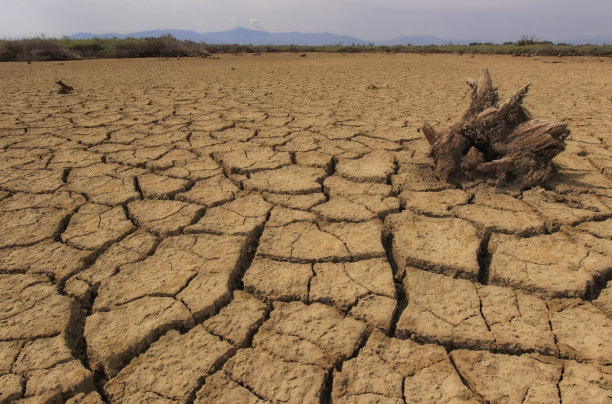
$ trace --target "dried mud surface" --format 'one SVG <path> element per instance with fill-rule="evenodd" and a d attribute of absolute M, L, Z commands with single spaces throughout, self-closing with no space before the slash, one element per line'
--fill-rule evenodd
<path fill-rule="evenodd" d="M 179 60 L 109 60 L 0 64 L 0 167 L 0 402 L 137 403 L 239 403 L 574 402 L 604 403 L 612 401 L 612 116 L 612 60 L 452 55 L 261 55 Z M 526 106 L 538 117 L 569 121 L 572 132 L 565 151 L 554 159 L 560 173 L 544 185 L 510 196 L 483 185 L 456 189 L 434 178 L 426 141 L 418 129 L 424 120 L 443 127 L 456 120 L 468 105 L 469 92 L 463 81 L 487 66 L 500 87 L 502 97 L 527 82 L 534 81 Z M 61 96 L 53 84 L 59 78 L 76 89 Z"/>

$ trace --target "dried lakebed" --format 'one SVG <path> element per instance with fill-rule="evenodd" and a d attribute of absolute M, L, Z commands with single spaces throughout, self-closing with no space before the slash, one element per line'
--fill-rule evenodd
<path fill-rule="evenodd" d="M 502 402 L 609 402 L 612 398 L 612 187 L 611 60 L 438 55 L 297 55 L 289 54 L 170 60 L 113 60 L 0 64 L 3 107 L 0 112 L 0 226 L 0 402 L 134 403 L 299 402 L 309 403 Z M 486 185 L 457 189 L 434 178 L 426 138 L 417 130 L 424 120 L 443 126 L 460 116 L 470 97 L 463 81 L 486 65 L 494 76 L 509 79 L 500 89 L 501 97 L 528 81 L 535 82 L 525 104 L 540 117 L 571 121 L 566 151 L 554 158 L 559 174 L 549 182 L 516 195 L 499 194 Z M 71 94 L 57 94 L 57 78 L 76 88 Z"/>

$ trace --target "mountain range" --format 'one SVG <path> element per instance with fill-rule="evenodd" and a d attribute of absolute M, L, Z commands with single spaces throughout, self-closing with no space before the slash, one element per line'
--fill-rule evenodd
<path fill-rule="evenodd" d="M 180 40 L 187 40 L 212 44 L 273 45 L 308 45 L 312 46 L 333 45 L 365 45 L 369 44 L 382 45 L 441 45 L 450 43 L 461 44 L 467 44 L 473 42 L 488 42 L 487 40 L 477 39 L 454 41 L 433 36 L 418 35 L 414 36 L 404 36 L 382 41 L 369 41 L 346 35 L 340 35 L 328 33 L 302 33 L 298 32 L 280 33 L 272 33 L 264 31 L 238 27 L 227 31 L 200 33 L 194 31 L 173 29 L 140 31 L 126 34 L 112 33 L 99 34 L 82 32 L 71 35 L 70 39 L 88 39 L 96 37 L 101 39 L 114 38 L 122 39 L 130 37 L 134 38 L 157 37 L 169 34 Z M 574 44 L 599 44 L 612 43 L 612 35 L 597 37 L 587 37 L 564 40 L 563 42 Z"/>
<path fill-rule="evenodd" d="M 411 44 L 416 45 L 442 44 L 448 41 L 432 36 L 406 36 L 386 41 L 374 42 L 346 35 L 340 35 L 328 33 L 302 33 L 298 32 L 280 33 L 275 33 L 238 27 L 227 31 L 200 33 L 194 31 L 170 29 L 164 30 L 152 30 L 136 32 L 126 34 L 112 33 L 99 34 L 82 32 L 71 35 L 70 39 L 88 39 L 96 37 L 102 39 L 115 38 L 122 39 L 130 37 L 134 38 L 157 37 L 169 34 L 180 40 L 187 40 L 212 44 L 229 44 L 274 45 L 308 45 L 312 46 L 333 45 L 365 45 L 373 43 L 379 45 Z"/>

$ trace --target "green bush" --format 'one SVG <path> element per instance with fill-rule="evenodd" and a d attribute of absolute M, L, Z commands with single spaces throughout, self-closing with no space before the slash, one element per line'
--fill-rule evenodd
<path fill-rule="evenodd" d="M 65 47 L 60 45 L 55 39 L 35 38 L 29 39 L 6 41 L 1 48 L 0 53 L 0 60 L 25 61 L 65 60 L 78 58 L 78 55 L 72 52 Z"/>
<path fill-rule="evenodd" d="M 133 39 L 129 38 L 122 41 L 118 41 L 112 50 L 110 56 L 123 58 L 124 57 L 166 57 L 189 56 L 194 52 L 193 46 L 193 42 L 188 43 L 179 41 L 170 35 L 164 35 L 166 36 L 140 39 Z"/>
<path fill-rule="evenodd" d="M 189 41 L 180 41 L 170 35 L 152 38 L 102 39 L 96 38 L 79 40 L 66 38 L 58 39 L 38 38 L 19 40 L 0 40 L 0 60 L 6 61 L 55 60 L 114 57 L 119 58 L 148 57 L 207 56 L 211 54 L 228 53 L 233 54 L 273 52 L 292 52 L 296 53 L 317 52 L 355 53 L 362 52 L 413 53 L 494 54 L 502 54 L 520 56 L 529 55 L 612 56 L 612 45 L 583 45 L 575 46 L 563 43 L 556 45 L 549 41 L 536 41 L 535 37 L 523 37 L 517 42 L 506 42 L 498 44 L 473 42 L 468 45 L 458 45 L 452 44 L 419 46 L 409 45 L 377 46 L 372 44 L 345 46 L 341 44 L 323 46 L 273 45 L 206 44 Z"/>
<path fill-rule="evenodd" d="M 536 39 L 535 36 L 527 36 L 523 35 L 519 41 L 517 41 L 518 46 L 533 45 L 536 43 Z"/>

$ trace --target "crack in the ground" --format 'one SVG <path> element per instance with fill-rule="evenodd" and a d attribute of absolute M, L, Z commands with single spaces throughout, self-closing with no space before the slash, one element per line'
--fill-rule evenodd
<path fill-rule="evenodd" d="M 189 312 L 193 317 L 193 315 L 187 306 L 182 300 L 177 298 L 177 295 L 182 291 L 187 288 L 189 284 L 197 275 L 197 273 L 193 273 L 188 281 L 180 288 L 178 292 L 174 293 L 155 292 L 145 293 L 121 302 L 115 303 L 111 306 L 104 308 L 96 309 L 96 313 L 110 312 L 116 309 L 127 305 L 131 303 L 142 299 L 148 297 L 165 297 L 172 298 L 186 308 Z"/>
<path fill-rule="evenodd" d="M 304 259 L 294 258 L 282 256 L 278 256 L 271 254 L 259 253 L 256 256 L 269 259 L 280 262 L 293 263 L 305 264 L 328 263 L 345 263 L 356 262 L 352 257 L 346 258 L 342 258 L 334 257 L 327 259 L 315 259 L 317 260 L 309 259 Z M 368 259 L 367 257 L 363 260 Z"/>
<path fill-rule="evenodd" d="M 612 281 L 612 266 L 605 271 L 594 277 L 593 280 L 588 287 L 584 300 L 589 301 L 593 301 L 599 298 L 602 291 L 606 289 L 608 282 Z"/>
<path fill-rule="evenodd" d="M 452 357 L 452 355 L 448 354 L 448 358 L 455 371 L 459 377 L 464 386 L 481 402 L 487 402 L 481 394 L 477 392 L 477 390 L 471 386 L 460 371 L 458 367 Z"/>
<path fill-rule="evenodd" d="M 408 305 L 408 298 L 405 290 L 403 286 L 402 282 L 394 281 L 394 284 L 396 292 L 396 308 L 392 317 L 391 324 L 388 334 L 389 336 L 396 337 L 396 331 L 398 322 L 403 312 Z"/>
<path fill-rule="evenodd" d="M 319 403 L 322 404 L 330 404 L 334 401 L 332 401 L 333 379 L 335 370 L 333 368 L 326 371 L 326 373 Z"/>
<path fill-rule="evenodd" d="M 333 375 L 334 371 L 341 371 L 343 362 L 356 358 L 360 351 L 366 343 L 368 338 L 367 332 L 365 330 L 360 337 L 360 340 L 357 347 L 351 356 L 343 359 L 334 366 L 326 370 L 326 373 L 323 387 L 321 394 L 320 402 L 327 404 L 332 402 L 331 397 L 333 382 Z M 244 388 L 260 399 L 266 401 L 266 399 L 257 394 L 249 387 L 238 381 L 233 379 L 230 375 L 226 373 L 227 377 L 229 378 L 237 384 Z M 302 364 L 298 361 L 293 361 L 286 358 L 281 358 L 271 352 L 268 352 L 272 355 L 285 362 Z M 284 335 L 293 336 L 301 340 L 305 338 L 298 335 L 294 335 L 291 333 L 284 333 Z M 323 335 L 331 331 L 335 326 L 332 325 Z M 269 318 L 270 310 L 265 317 Z M 312 340 L 310 342 L 316 345 Z M 248 346 L 251 347 L 251 342 Z M 262 324 L 266 322 L 263 320 Z"/>
<path fill-rule="evenodd" d="M 68 177 L 73 168 L 74 167 L 67 167 L 69 168 L 65 168 L 62 173 L 61 179 L 64 184 L 67 184 L 68 180 Z"/>
<path fill-rule="evenodd" d="M 151 346 L 170 331 L 177 330 L 183 334 L 197 326 L 201 325 L 206 320 L 218 314 L 225 307 L 233 301 L 231 298 L 226 304 L 215 308 L 214 312 L 202 318 L 193 318 L 193 326 L 187 326 L 171 327 L 166 331 L 159 334 L 156 338 L 152 338 L 147 345 L 141 349 L 139 353 L 125 360 L 123 368 L 134 358 L 147 352 Z M 250 265 L 254 256 L 260 235 L 263 231 L 263 225 L 258 233 L 254 236 L 247 246 L 246 256 L 242 257 L 239 262 L 234 281 L 234 290 L 243 290 L 241 278 L 243 273 Z M 98 379 L 96 385 L 103 386 L 106 380 L 106 376 L 103 371 L 99 371 L 96 376 Z M 170 296 L 166 294 L 159 294 L 161 295 L 171 297 L 180 304 L 184 306 L 188 312 L 192 313 L 187 306 L 181 301 L 176 299 L 174 295 Z M 257 331 L 257 329 L 253 331 L 253 336 Z M 193 399 L 195 399 L 195 394 L 199 388 L 194 393 Z M 269 212 L 266 220 L 269 220 Z"/>
<path fill-rule="evenodd" d="M 407 400 L 406 402 L 406 397 L 404 392 L 406 391 L 406 384 L 408 381 L 408 377 L 404 377 L 402 381 L 402 401 L 404 404 L 408 404 Z"/>
<path fill-rule="evenodd" d="M 152 394 L 157 397 L 161 401 L 166 402 L 170 401 L 171 402 L 179 403 L 181 401 L 172 398 L 172 397 L 165 396 L 157 392 L 150 390 L 145 390 L 142 392 Z"/>
<path fill-rule="evenodd" d="M 479 302 L 479 312 L 482 319 L 484 323 L 487 328 L 487 331 L 493 336 L 494 340 L 493 344 L 495 344 L 495 340 L 494 335 L 491 331 L 490 325 L 485 316 L 483 310 L 483 303 L 482 299 L 480 295 L 480 292 L 478 286 L 474 289 L 476 290 L 476 294 L 478 298 Z M 507 321 L 509 322 L 513 319 L 511 319 Z"/>
<path fill-rule="evenodd" d="M 98 109 L 92 113 L 89 111 L 84 112 L 76 106 L 81 105 L 82 109 L 86 109 L 89 98 L 77 104 L 71 105 L 69 109 L 60 111 L 55 111 L 42 118 L 44 120 L 49 118 L 49 122 L 41 121 L 36 116 L 23 118 L 25 123 L 26 120 L 31 123 L 33 127 L 32 132 L 34 133 L 37 128 L 37 123 L 50 127 L 60 121 L 55 118 L 61 117 L 61 114 L 74 116 L 73 125 L 74 128 L 86 128 L 89 126 L 94 127 L 104 125 L 96 123 L 102 120 L 108 121 L 108 123 L 115 122 L 120 122 L 112 128 L 121 126 L 126 127 L 132 126 L 128 122 L 126 125 L 126 120 L 131 119 L 133 114 L 137 112 L 139 94 L 135 94 L 130 98 L 129 90 L 123 90 L 121 93 L 125 99 L 123 103 L 125 108 L 130 108 L 129 113 L 127 110 L 121 113 L 117 110 L 113 118 L 112 116 L 106 117 L 98 111 L 104 111 L 98 107 Z M 160 116 L 162 121 L 171 116 L 179 115 L 184 111 L 194 114 L 196 113 L 201 115 L 212 111 L 211 115 L 217 114 L 225 109 L 230 110 L 229 106 L 226 108 L 225 98 L 223 100 L 219 99 L 209 105 L 205 105 L 204 109 L 189 111 L 186 109 L 180 109 L 184 104 L 175 104 L 172 115 L 167 114 L 170 110 L 166 111 L 165 109 L 158 109 L 158 111 L 162 111 L 163 114 L 158 113 L 154 111 L 154 112 L 143 119 L 135 120 L 133 125 L 147 124 L 148 127 L 151 122 L 156 122 Z M 314 115 L 310 118 L 314 123 L 316 120 L 319 129 L 316 129 L 312 131 L 325 132 L 321 128 L 325 125 L 329 127 L 330 123 L 318 123 L 319 120 L 323 121 L 326 119 L 332 118 L 330 122 L 335 121 L 332 126 L 340 126 L 337 124 L 344 122 L 358 127 L 361 123 L 357 122 L 351 122 L 351 117 L 347 116 L 344 104 L 348 109 L 351 105 L 350 101 L 341 98 L 338 100 L 343 103 L 339 108 L 334 108 L 332 112 L 327 115 L 323 114 Z M 407 304 L 406 291 L 402 283 L 403 277 L 401 274 L 396 276 L 395 286 L 396 290 L 397 309 L 393 317 L 392 327 L 390 335 L 394 335 L 398 320 Z M 487 284 L 489 279 L 488 272 L 490 263 L 491 255 L 487 248 L 488 238 L 486 240 L 482 239 L 478 260 L 479 267 L 478 278 L 481 284 Z M 612 275 L 612 268 L 609 268 L 600 275 L 595 277 L 590 285 L 586 295 L 586 299 L 592 300 L 596 299 L 605 287 L 605 283 L 611 279 Z M 233 290 L 238 290 L 243 288 L 242 281 L 242 276 L 246 270 L 248 270 L 254 255 L 257 254 L 257 248 L 259 245 L 259 238 L 261 235 L 261 230 L 258 233 L 257 239 L 253 241 L 249 251 L 248 256 L 243 265 L 236 275 Z M 392 267 L 393 274 L 398 275 L 398 271 L 403 271 L 403 268 L 397 268 L 397 263 L 394 262 L 391 249 L 392 239 L 392 234 L 387 236 L 383 236 L 383 244 L 387 256 L 387 260 Z M 93 153 L 100 154 L 93 145 L 108 144 L 111 140 L 111 133 L 114 131 L 109 127 L 109 131 L 106 132 L 106 138 L 101 141 L 97 134 L 92 133 L 95 137 L 89 137 L 89 133 L 87 139 L 91 139 L 91 144 L 87 143 L 89 145 L 86 149 Z M 249 120 L 248 124 L 249 128 L 253 128 L 255 126 L 251 123 L 255 123 L 259 122 L 254 118 L 253 119 L 246 117 L 244 118 L 240 117 L 236 119 L 232 119 L 231 125 L 220 129 L 222 131 L 232 126 L 240 125 L 240 122 Z M 333 377 L 334 370 L 331 370 L 326 376 L 326 389 L 330 389 L 329 393 L 323 393 L 322 402 L 327 402 L 331 401 L 331 397 L 327 401 L 323 401 L 324 397 L 331 395 L 331 387 L 333 384 Z M 61 235 L 65 230 L 71 217 L 69 215 L 63 218 L 63 223 L 60 224 L 60 228 L 54 236 L 55 240 L 61 242 Z M 349 138 L 352 142 L 359 142 L 360 139 L 357 139 L 357 135 L 377 140 L 389 141 L 388 139 L 380 138 L 364 133 L 360 130 L 358 133 Z M 416 142 L 421 140 L 414 139 L 402 139 L 401 140 L 392 142 L 406 148 L 406 144 L 416 145 Z M 101 250 L 96 252 L 95 256 L 91 259 L 92 263 L 101 255 L 110 248 L 122 240 L 115 240 L 112 244 Z M 311 282 L 314 277 L 313 264 L 311 260 L 304 260 L 310 265 L 311 275 L 308 281 L 308 296 L 310 296 L 310 286 Z M 78 122 L 77 117 L 78 114 L 87 115 L 89 122 L 85 122 L 85 125 L 77 125 Z M 597 221 L 609 219 L 612 216 L 608 215 L 598 215 L 595 219 L 591 218 L 585 221 Z M 192 132 L 187 135 L 185 140 L 189 143 L 190 149 L 194 149 L 197 146 L 191 143 L 193 140 Z M 90 285 L 92 289 L 93 293 L 92 301 L 90 303 L 90 307 L 97 296 L 97 289 L 96 285 Z M 278 141 L 284 140 L 284 143 L 280 144 L 280 146 L 288 144 L 293 138 L 287 134 L 284 139 L 278 139 Z M 338 158 L 334 157 L 332 160 L 332 166 L 328 174 L 333 175 L 335 171 L 335 164 Z M 242 104 L 246 107 L 251 104 L 256 105 L 254 98 L 249 98 Z M 158 240 L 156 245 L 153 248 L 150 254 L 139 260 L 141 261 L 154 254 L 155 251 L 161 240 Z M 134 164 L 126 164 L 119 161 L 112 163 L 122 167 L 127 167 L 134 166 Z M 62 180 L 65 184 L 66 182 L 70 168 L 63 171 Z M 234 92 L 247 91 L 247 87 L 234 86 Z M 138 183 L 135 180 L 135 188 L 140 195 L 140 199 L 143 199 L 143 195 Z M 115 156 L 111 156 L 109 160 L 118 159 L 128 161 L 131 159 L 124 156 L 119 157 Z M 349 153 L 351 158 L 360 154 L 363 150 L 361 148 L 356 152 L 354 151 Z M 292 160 L 292 164 L 296 164 L 296 151 L 290 153 Z M 67 135 L 79 142 L 77 134 L 73 136 L 70 131 L 66 130 Z M 275 149 L 279 147 L 279 145 L 276 140 L 271 140 L 269 144 L 273 144 L 272 148 Z M 380 115 L 376 108 L 376 117 L 383 119 L 386 119 L 386 115 L 382 115 L 382 109 Z M 201 385 L 194 390 L 192 397 L 190 397 L 190 402 L 194 401 L 196 392 L 198 391 Z M 98 390 L 105 400 L 109 399 L 104 396 L 104 390 L 99 386 Z M 143 131 L 146 129 L 143 127 L 134 126 L 132 130 Z M 2 146 L 4 150 L 16 148 L 9 144 Z M 106 154 L 102 153 L 100 157 L 102 162 L 106 164 Z M 408 128 L 410 124 L 409 120 L 404 120 L 403 125 L 404 128 Z M 90 267 L 90 264 L 86 264 L 85 267 L 70 275 L 74 275 L 81 271 Z M 319 141 L 316 146 L 318 150 L 323 148 L 322 141 Z M 219 142 L 215 147 L 216 148 L 221 149 L 226 147 Z M 37 103 L 30 103 L 29 108 L 33 109 L 37 107 Z M 175 129 L 180 126 L 167 126 L 167 131 Z M 235 107 L 226 115 L 231 116 L 236 112 Z M 229 178 L 234 182 L 241 183 L 240 178 Z M 51 193 L 56 192 L 55 190 L 48 192 L 33 192 L 30 194 Z M 327 201 L 330 199 L 329 193 L 325 193 L 324 187 L 322 187 Z M 48 166 L 51 161 L 51 156 L 47 156 L 46 166 Z M 444 268 L 439 268 L 438 271 L 448 273 L 453 271 L 448 271 Z M 557 388 L 559 388 L 559 384 L 563 378 L 565 370 L 564 367 Z M 407 111 L 402 111 L 403 116 L 409 116 L 411 112 Z M 342 154 L 345 157 L 350 156 L 346 153 L 342 153 L 342 150 L 339 150 L 338 155 Z M 139 227 L 133 218 L 129 218 L 138 229 Z M 290 259 L 287 260 L 275 258 L 280 261 L 295 262 Z M 136 139 L 132 139 L 129 143 L 136 145 Z M 398 169 L 396 160 L 394 172 L 396 174 Z M 222 97 L 229 97 L 229 92 L 225 92 Z M 209 93 L 205 91 L 203 100 L 205 100 Z M 557 346 L 557 336 L 553 333 L 555 340 L 555 346 Z M 584 221 L 571 222 L 575 225 L 582 223 Z M 550 323 L 550 310 L 548 310 L 549 320 L 549 326 L 552 330 Z M 125 204 L 124 209 L 128 218 L 129 216 Z M 260 134 L 256 129 L 254 136 L 259 136 Z M 426 269 L 433 270 L 429 266 L 423 265 Z M 481 316 L 483 315 L 482 310 L 482 300 L 480 300 L 481 308 Z M 290 122 L 296 120 L 295 116 L 292 116 Z M 524 398 L 529 394 L 529 390 L 526 390 Z M 223 173 L 227 178 L 228 174 L 224 169 Z M 269 141 L 267 139 L 263 139 L 262 144 Z M 202 146 L 196 153 L 197 154 L 201 153 Z M 252 335 L 249 342 L 250 347 L 252 344 Z M 341 262 L 351 262 L 352 260 L 338 261 Z M 266 319 L 268 319 L 270 311 L 268 310 Z M 601 238 L 596 233 L 592 236 Z M 250 89 L 251 92 L 256 93 L 256 90 Z M 363 139 L 366 143 L 370 143 L 367 139 Z M 383 215 L 380 219 L 384 219 L 387 215 Z M 136 161 L 140 161 L 142 160 L 139 156 Z M 347 150 L 350 150 L 350 147 L 343 147 Z M 54 281 L 54 277 L 52 275 L 50 280 Z M 374 149 L 375 145 L 371 147 L 367 149 Z M 43 159 L 37 163 L 44 163 Z M 0 199 L 7 197 L 0 195 Z M 92 98 L 93 101 L 99 101 L 95 98 Z M 91 281 L 82 281 L 89 284 Z M 462 381 L 467 385 L 465 381 L 462 376 Z M 51 138 L 50 142 L 54 142 L 55 140 Z M 4 250 L 11 247 L 11 246 L 1 249 Z M 23 132 L 28 132 L 26 127 Z M 74 143 L 69 146 L 74 148 Z M 369 119 L 364 115 L 363 119 Z M 164 398 L 161 394 L 158 398 Z M 298 150 L 298 148 L 290 147 L 293 149 Z M 114 269 L 117 273 L 118 267 Z M 388 184 L 390 182 L 388 177 L 387 182 Z M 597 195 L 597 192 L 593 192 L 594 195 Z M 155 128 L 156 133 L 159 128 Z M 305 130 L 309 128 L 299 128 Z M 54 147 L 50 147 L 51 152 Z M 89 202 L 89 197 L 85 200 Z M 38 243 L 32 243 L 32 245 L 39 244 Z M 406 383 L 406 379 L 404 379 L 403 383 Z M 66 116 L 62 117 L 65 121 Z M 493 350 L 489 350 L 487 351 L 496 352 Z M 187 126 L 196 126 L 188 124 Z M 23 147 L 22 149 L 27 149 L 27 147 Z M 103 148 L 99 148 L 98 150 L 103 150 Z M 64 291 L 59 291 L 63 294 L 64 294 Z M 162 87 L 154 87 L 158 89 Z M 153 100 L 157 103 L 157 99 Z M 337 119 L 335 117 L 343 117 Z M 109 152 L 109 154 L 113 154 L 113 152 Z M 160 157 L 154 158 L 156 159 L 162 158 Z M 144 167 L 144 163 L 140 164 Z M 189 183 L 193 185 L 193 181 Z M 568 195 L 571 191 L 567 191 Z M 556 231 L 560 229 L 552 229 Z M 584 263 L 588 265 L 588 261 Z M 221 368 L 223 364 L 218 366 Z M 561 395 L 559 391 L 559 399 Z M 167 151 L 162 156 L 169 152 Z M 411 119 L 415 117 L 412 115 Z M 117 151 L 122 152 L 122 150 L 118 150 Z M 332 260 L 332 262 L 338 262 L 333 260 Z M 455 364 L 452 365 L 456 368 Z M 460 376 L 462 375 L 457 371 Z M 266 88 L 267 91 L 270 88 Z M 339 144 L 342 141 L 338 141 Z M 177 178 L 181 178 L 179 175 Z M 170 197 L 171 200 L 174 197 Z M 532 390 L 533 393 L 536 390 Z"/>
<path fill-rule="evenodd" d="M 524 403 L 528 396 L 530 389 L 531 388 L 527 387 L 524 392 L 523 395 L 522 400 L 521 398 L 521 403 Z"/>
<path fill-rule="evenodd" d="M 44 244 L 45 242 L 52 241 L 57 241 L 52 237 L 47 237 L 40 240 L 35 241 L 31 242 L 15 244 L 6 244 L 1 247 L 0 246 L 0 251 L 13 249 L 14 248 L 27 247 L 31 247 L 38 244 Z M 11 272 L 5 271 L 9 274 Z"/>
<path fill-rule="evenodd" d="M 247 241 L 247 250 L 246 255 L 241 261 L 237 274 L 237 278 L 234 282 L 235 289 L 244 290 L 244 286 L 242 280 L 242 278 L 250 266 L 257 253 L 257 250 L 259 246 L 260 240 L 266 225 L 271 217 L 272 208 L 267 213 L 265 218 L 263 222 L 260 226 L 256 227 L 249 241 Z"/>
<path fill-rule="evenodd" d="M 186 309 L 186 311 L 190 313 L 189 321 L 179 324 L 173 323 L 152 331 L 149 336 L 145 339 L 144 343 L 136 353 L 132 348 L 127 357 L 122 360 L 120 366 L 117 366 L 116 375 L 117 375 L 130 364 L 131 361 L 140 356 L 145 354 L 149 349 L 163 337 L 169 333 L 177 330 L 180 334 L 184 334 L 197 326 L 201 325 L 203 321 L 197 322 L 187 307 L 182 301 L 171 296 L 167 296 L 174 298 L 172 299 Z M 97 382 L 94 379 L 94 384 L 103 386 L 110 380 L 102 367 L 98 371 L 94 372 L 94 378 L 99 377 L 102 379 Z M 217 315 L 220 309 L 210 316 Z M 86 367 L 91 370 L 89 366 Z"/>
<path fill-rule="evenodd" d="M 271 401 L 267 399 L 259 394 L 253 389 L 248 385 L 239 381 L 234 378 L 229 374 L 223 370 L 220 370 L 225 373 L 228 378 L 235 383 L 246 390 L 255 397 L 263 402 L 268 402 Z"/>
<path fill-rule="evenodd" d="M 140 196 L 139 200 L 144 200 L 144 195 L 139 183 L 138 176 L 134 176 L 133 179 L 133 184 L 134 188 L 139 195 Z M 127 217 L 130 217 L 128 214 Z"/>
<path fill-rule="evenodd" d="M 492 233 L 493 232 L 488 232 L 482 239 L 478 250 L 477 259 L 478 264 L 479 268 L 478 277 L 478 282 L 483 285 L 487 285 L 489 282 L 490 267 L 492 256 L 488 248 L 488 246 Z"/>
<path fill-rule="evenodd" d="M 565 375 L 566 365 L 564 361 L 562 367 L 560 374 L 559 380 L 557 381 L 556 386 L 558 394 L 559 402 L 562 403 L 563 403 L 563 397 L 561 389 L 561 384 L 564 378 Z"/>
<path fill-rule="evenodd" d="M 79 206 L 70 211 L 62 218 L 58 224 L 56 229 L 53 235 L 53 240 L 56 242 L 63 243 L 61 236 L 66 230 L 72 217 L 74 216 L 81 206 Z"/>

